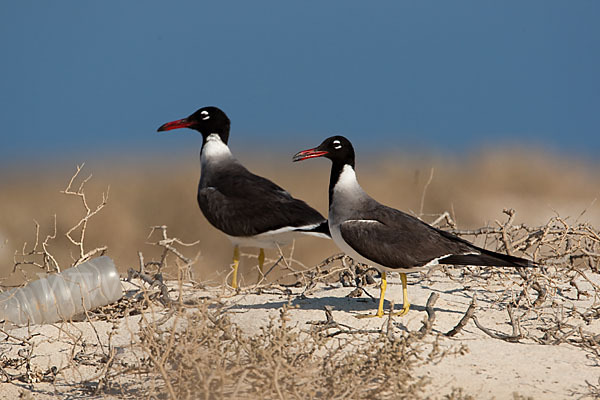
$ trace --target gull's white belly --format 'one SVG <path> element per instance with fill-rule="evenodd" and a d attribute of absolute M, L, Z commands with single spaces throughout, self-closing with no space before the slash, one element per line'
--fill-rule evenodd
<path fill-rule="evenodd" d="M 289 244 L 299 236 L 306 235 L 324 238 L 329 238 L 326 235 L 316 232 L 297 231 L 298 228 L 285 227 L 279 229 L 266 232 L 257 235 L 245 237 L 239 236 L 227 236 L 233 244 L 242 247 L 276 248 Z M 308 225 L 302 228 L 312 228 L 316 225 Z"/>

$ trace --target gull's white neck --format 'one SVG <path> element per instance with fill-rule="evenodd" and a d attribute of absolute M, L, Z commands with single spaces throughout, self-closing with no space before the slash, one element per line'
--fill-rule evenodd
<path fill-rule="evenodd" d="M 358 182 L 355 171 L 350 165 L 346 164 L 343 168 L 333 189 L 334 193 L 334 197 L 340 197 L 355 196 L 364 193 Z"/>
<path fill-rule="evenodd" d="M 361 208 L 365 200 L 369 197 L 363 190 L 359 184 L 354 170 L 352 166 L 345 164 L 339 174 L 337 181 L 331 191 L 328 222 L 333 239 L 339 244 L 339 240 L 336 240 L 336 235 L 339 236 L 339 225 L 348 219 L 355 218 L 361 214 Z"/>
<path fill-rule="evenodd" d="M 202 149 L 201 156 L 201 165 L 204 166 L 210 163 L 216 162 L 232 158 L 232 154 L 229 148 L 221 139 L 218 134 L 214 133 L 208 136 Z"/>

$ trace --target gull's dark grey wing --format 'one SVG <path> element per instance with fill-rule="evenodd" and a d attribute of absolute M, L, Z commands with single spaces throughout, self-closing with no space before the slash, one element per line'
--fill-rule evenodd
<path fill-rule="evenodd" d="M 377 203 L 363 210 L 360 218 L 346 220 L 339 226 L 342 237 L 353 249 L 366 258 L 384 266 L 401 269 L 423 266 L 437 259 L 442 264 L 497 266 L 532 266 L 531 262 L 522 258 L 514 257 L 482 249 L 452 234 L 435 228 L 410 215 Z"/>
<path fill-rule="evenodd" d="M 220 168 L 218 172 L 211 172 L 201 178 L 198 193 L 198 203 L 203 213 L 212 225 L 231 236 L 251 236 L 270 231 L 286 228 L 296 229 L 307 232 L 314 230 L 320 232 L 326 219 L 317 211 L 301 200 L 293 198 L 288 192 L 269 180 L 251 173 L 241 165 L 236 163 L 224 168 Z"/>

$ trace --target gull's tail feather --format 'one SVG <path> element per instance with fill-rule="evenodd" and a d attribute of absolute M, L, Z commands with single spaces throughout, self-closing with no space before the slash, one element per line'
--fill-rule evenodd
<path fill-rule="evenodd" d="M 315 226 L 314 226 L 310 228 L 301 228 L 297 229 L 297 231 L 311 235 L 317 236 L 319 237 L 331 239 L 331 234 L 329 228 L 328 222 L 329 221 L 325 220 L 324 221 Z"/>

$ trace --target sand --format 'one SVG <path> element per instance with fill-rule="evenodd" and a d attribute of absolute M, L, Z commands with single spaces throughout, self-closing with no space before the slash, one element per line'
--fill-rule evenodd
<path fill-rule="evenodd" d="M 426 393 L 439 400 L 456 388 L 462 388 L 464 393 L 479 399 L 512 399 L 514 394 L 539 399 L 590 398 L 587 382 L 597 385 L 600 374 L 599 360 L 589 350 L 565 341 L 557 345 L 543 345 L 529 337 L 513 343 L 488 336 L 470 320 L 459 334 L 452 338 L 439 336 L 441 348 L 461 352 L 443 357 L 437 364 L 430 363 L 419 366 L 414 373 L 431 379 Z M 77 369 L 67 369 L 59 374 L 55 383 L 40 382 L 31 384 L 19 382 L 7 383 L 0 385 L 0 398 L 16 398 L 23 393 L 32 394 L 35 399 L 63 398 L 67 399 L 90 398 L 87 381 L 95 382 L 102 373 L 94 362 L 100 357 L 98 347 L 90 348 L 99 340 L 106 344 L 109 334 L 117 352 L 114 358 L 119 361 L 133 360 L 141 355 L 132 350 L 131 343 L 138 341 L 137 330 L 140 315 L 120 319 L 114 323 L 103 321 L 82 321 L 15 329 L 8 332 L 15 337 L 29 337 L 34 346 L 32 365 L 39 370 L 68 365 L 75 355 L 80 361 L 89 356 L 90 365 L 79 362 Z M 290 304 L 290 324 L 300 330 L 310 329 L 309 321 L 325 321 L 324 306 L 330 306 L 335 321 L 356 329 L 377 329 L 387 323 L 387 318 L 358 319 L 355 315 L 373 313 L 377 303 L 364 295 L 360 298 L 346 297 L 354 288 L 322 283 L 302 295 L 304 288 L 291 288 L 286 291 L 276 287 L 258 292 L 246 291 L 236 294 L 229 288 L 186 289 L 185 294 L 187 298 L 220 297 L 232 319 L 248 335 L 254 335 L 273 318 L 277 318 L 282 305 Z M 463 316 L 475 293 L 477 297 L 476 317 L 481 324 L 496 333 L 510 335 L 512 330 L 506 308 L 511 299 L 519 295 L 516 278 L 499 273 L 488 276 L 485 285 L 482 280 L 461 277 L 459 272 L 453 272 L 456 281 L 439 271 L 426 278 L 418 274 L 409 275 L 409 296 L 412 304 L 410 313 L 403 317 L 393 317 L 394 334 L 420 329 L 427 316 L 425 305 L 432 292 L 440 294 L 435 306 L 435 319 L 429 340 L 452 329 Z M 585 332 L 600 333 L 600 324 L 598 318 L 588 323 L 578 318 L 574 310 L 584 310 L 596 303 L 593 296 L 577 298 L 575 290 L 563 285 L 563 290 L 550 294 L 537 314 L 520 308 L 514 312 L 521 320 L 521 328 L 528 336 L 540 339 L 543 328 L 549 326 L 555 315 L 563 315 L 564 321 L 581 327 Z M 399 275 L 390 274 L 385 306 L 389 307 L 391 301 L 402 304 L 402 294 Z M 17 357 L 18 351 L 27 348 L 2 335 L 0 350 L 4 358 Z M 128 377 L 124 383 L 134 388 L 145 383 L 138 377 Z M 72 351 L 74 342 L 87 342 L 90 346 L 74 355 Z M 591 284 L 581 281 L 580 289 L 593 293 Z M 379 292 L 377 286 L 370 286 L 366 290 L 376 298 Z M 97 398 L 118 398 L 118 393 L 103 393 Z M 124 281 L 125 288 L 131 296 L 136 287 Z M 157 306 L 155 318 L 163 316 L 166 312 Z M 593 283 L 599 284 L 598 276 L 594 275 Z"/>

